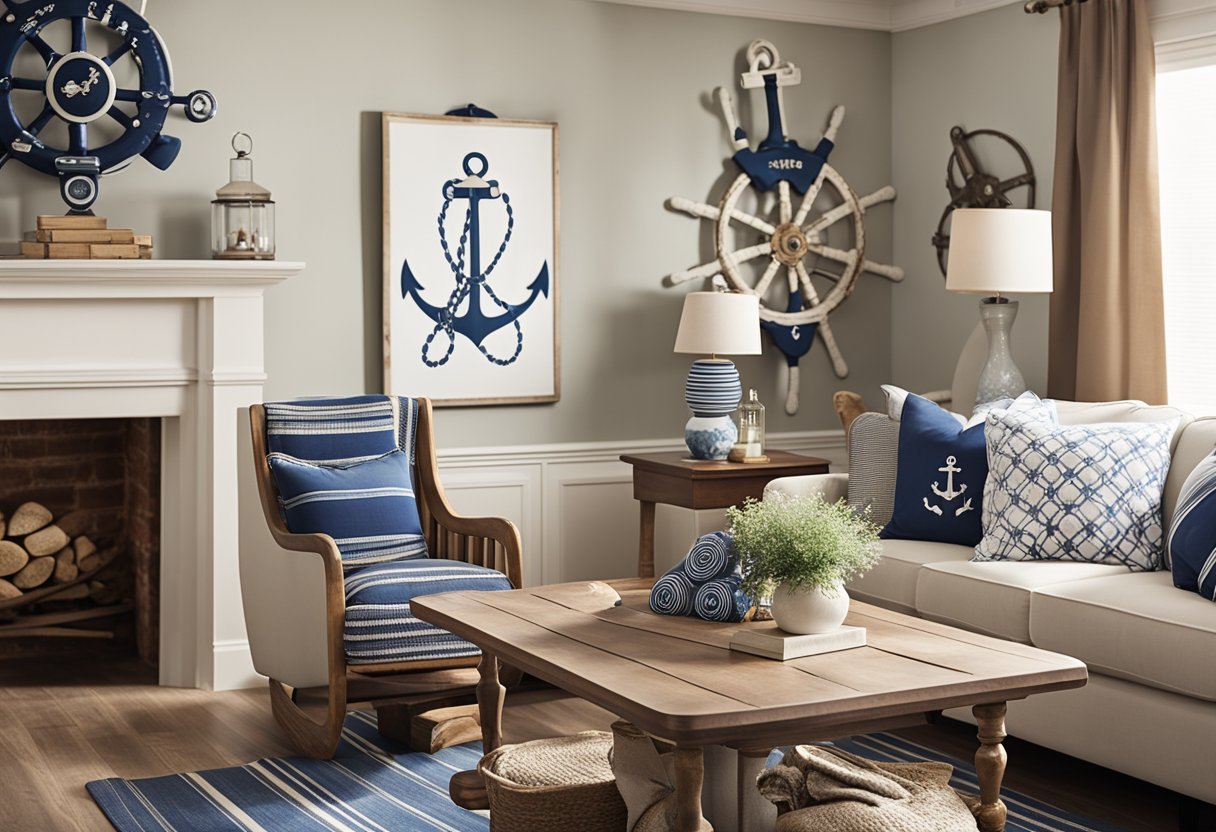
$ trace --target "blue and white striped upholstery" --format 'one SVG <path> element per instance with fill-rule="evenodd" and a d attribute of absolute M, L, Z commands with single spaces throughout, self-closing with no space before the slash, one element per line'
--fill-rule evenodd
<path fill-rule="evenodd" d="M 507 590 L 512 588 L 506 576 L 496 570 L 460 562 L 427 558 L 380 564 L 363 568 L 347 575 L 345 583 L 346 609 L 344 636 L 347 659 L 350 664 L 358 664 L 477 656 L 480 652 L 476 646 L 413 616 L 409 603 L 416 596 L 468 590 Z"/>
<path fill-rule="evenodd" d="M 477 656 L 478 647 L 412 616 L 409 602 L 416 596 L 455 591 L 512 589 L 506 576 L 495 570 L 454 561 L 428 558 L 413 489 L 418 403 L 412 399 L 375 395 L 336 399 L 319 399 L 265 404 L 268 458 L 288 530 L 300 533 L 326 533 L 335 539 L 343 560 L 346 606 L 344 639 L 347 662 L 351 665 Z"/>
<path fill-rule="evenodd" d="M 362 396 L 349 398 L 308 400 L 266 404 L 268 458 L 288 530 L 297 533 L 326 533 L 335 539 L 346 569 L 427 555 L 413 491 L 417 403 L 414 399 L 380 396 Z"/>
<path fill-rule="evenodd" d="M 1183 485 L 1168 533 L 1166 553 L 1166 566 L 1172 570 L 1175 587 L 1197 592 L 1205 598 L 1216 601 L 1216 452 L 1203 459 L 1189 475 Z"/>

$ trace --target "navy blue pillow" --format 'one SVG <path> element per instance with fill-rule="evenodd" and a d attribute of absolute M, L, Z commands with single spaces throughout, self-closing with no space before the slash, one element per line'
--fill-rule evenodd
<path fill-rule="evenodd" d="M 964 429 L 953 415 L 925 398 L 910 393 L 905 402 L 900 421 L 895 496 L 892 518 L 880 534 L 882 538 L 921 540 L 974 546 L 982 540 L 981 504 L 988 469 L 983 422 Z"/>
<path fill-rule="evenodd" d="M 323 533 L 335 538 L 346 569 L 428 555 L 414 495 L 408 455 L 400 450 L 394 450 L 377 457 L 342 465 L 317 465 L 279 453 L 268 454 L 268 463 L 278 491 L 286 526 L 292 533 Z"/>
<path fill-rule="evenodd" d="M 1184 482 L 1175 512 L 1168 531 L 1166 557 L 1176 587 L 1197 592 L 1205 598 L 1216 601 L 1216 453 L 1201 461 Z"/>

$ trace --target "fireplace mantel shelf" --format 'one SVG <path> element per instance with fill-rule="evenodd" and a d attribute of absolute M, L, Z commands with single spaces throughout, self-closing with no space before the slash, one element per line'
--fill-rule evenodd
<path fill-rule="evenodd" d="M 32 260 L 17 258 L 0 258 L 0 297 L 89 296 L 117 295 L 152 297 L 204 297 L 263 292 L 268 287 L 288 279 L 303 270 L 305 263 L 288 261 L 150 260 Z"/>

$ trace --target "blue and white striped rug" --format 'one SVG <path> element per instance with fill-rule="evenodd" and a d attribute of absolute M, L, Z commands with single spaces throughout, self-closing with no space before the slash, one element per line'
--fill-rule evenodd
<path fill-rule="evenodd" d="M 433 755 L 410 752 L 377 734 L 374 714 L 351 712 L 346 721 L 343 741 L 334 759 L 327 761 L 299 758 L 266 759 L 242 766 L 138 780 L 111 779 L 89 782 L 87 790 L 119 832 L 305 832 L 338 830 L 345 832 L 488 831 L 487 817 L 458 808 L 448 798 L 448 781 L 454 772 L 474 768 L 481 755 L 477 742 L 445 749 Z M 1118 828 L 1071 814 L 1007 789 L 1002 794 L 1009 810 L 1008 832 L 1119 832 Z M 978 791 L 972 766 L 889 734 L 872 734 L 837 743 L 850 752 L 884 761 L 936 760 L 955 766 L 954 787 L 973 793 Z"/>

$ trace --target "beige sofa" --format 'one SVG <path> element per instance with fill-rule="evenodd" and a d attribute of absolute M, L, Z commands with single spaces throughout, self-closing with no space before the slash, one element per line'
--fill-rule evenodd
<path fill-rule="evenodd" d="M 884 540 L 881 564 L 849 587 L 853 598 L 948 624 L 1074 656 L 1088 663 L 1091 675 L 1087 687 L 1009 703 L 1008 733 L 1211 803 L 1216 803 L 1216 603 L 1173 586 L 1170 572 L 1131 573 L 1122 566 L 1071 562 L 972 562 L 970 547 L 916 541 Z M 1060 423 L 1141 422 L 1180 418 L 1163 500 L 1167 528 L 1183 482 L 1195 465 L 1216 447 L 1216 418 L 1194 419 L 1174 409 L 1129 402 L 1090 404 L 1059 402 Z M 791 493 L 819 493 L 831 500 L 849 497 L 849 476 L 845 473 L 775 480 L 768 488 Z"/>

